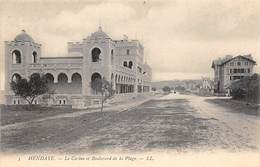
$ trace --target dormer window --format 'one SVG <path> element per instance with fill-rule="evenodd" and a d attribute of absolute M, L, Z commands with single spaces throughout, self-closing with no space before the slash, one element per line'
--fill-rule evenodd
<path fill-rule="evenodd" d="M 12 56 L 13 64 L 21 64 L 21 52 L 17 50 L 15 50 L 12 52 Z"/>

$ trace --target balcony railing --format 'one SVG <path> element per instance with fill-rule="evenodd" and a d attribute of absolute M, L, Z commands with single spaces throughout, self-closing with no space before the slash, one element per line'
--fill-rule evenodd
<path fill-rule="evenodd" d="M 125 67 L 118 65 L 113 65 L 113 68 L 116 70 L 118 70 L 122 72 L 131 73 L 135 73 L 134 69 L 131 69 L 127 67 Z"/>
<path fill-rule="evenodd" d="M 82 63 L 56 63 L 58 64 L 54 63 L 44 64 L 36 63 L 32 63 L 34 64 L 30 64 L 30 68 L 35 69 L 72 69 L 76 68 L 77 69 L 82 68 Z"/>

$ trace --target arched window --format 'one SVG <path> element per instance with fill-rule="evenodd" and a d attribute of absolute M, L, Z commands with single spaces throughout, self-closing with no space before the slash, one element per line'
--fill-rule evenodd
<path fill-rule="evenodd" d="M 32 63 L 37 63 L 37 52 L 35 50 L 32 54 Z"/>
<path fill-rule="evenodd" d="M 58 76 L 58 82 L 61 83 L 67 83 L 68 82 L 68 78 L 66 74 L 64 73 L 60 73 Z"/>
<path fill-rule="evenodd" d="M 125 60 L 123 63 L 124 68 L 125 67 L 127 67 L 127 62 Z"/>
<path fill-rule="evenodd" d="M 132 69 L 133 63 L 131 60 L 129 63 L 129 68 Z"/>
<path fill-rule="evenodd" d="M 13 64 L 21 64 L 21 52 L 17 50 L 14 50 L 12 53 Z"/>
<path fill-rule="evenodd" d="M 82 78 L 80 74 L 78 73 L 74 73 L 72 76 L 71 80 L 73 81 L 71 82 L 81 83 L 82 82 Z"/>
<path fill-rule="evenodd" d="M 14 73 L 11 79 L 12 81 L 16 82 L 22 78 L 19 74 L 15 73 L 15 75 Z"/>
<path fill-rule="evenodd" d="M 54 76 L 52 74 L 48 73 L 46 74 L 45 74 L 47 81 L 48 84 L 54 83 Z"/>
<path fill-rule="evenodd" d="M 92 49 L 92 53 L 91 51 L 92 57 L 92 62 L 96 62 L 100 61 L 100 57 L 101 51 L 99 48 L 96 48 Z"/>

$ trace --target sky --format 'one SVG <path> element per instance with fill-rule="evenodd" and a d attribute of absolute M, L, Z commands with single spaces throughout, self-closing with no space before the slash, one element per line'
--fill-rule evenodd
<path fill-rule="evenodd" d="M 229 55 L 235 55 L 251 54 L 257 62 L 260 62 L 260 0 L 220 0 L 216 1 L 212 0 L 173 0 L 169 1 L 137 0 L 112 1 L 86 0 L 10 0 L 0 0 L 0 67 L 0 89 L 3 89 L 4 63 L 4 45 L 3 41 L 10 41 L 24 29 L 32 36 L 35 41 L 42 44 L 42 56 L 66 56 L 67 52 L 67 42 L 72 41 L 80 41 L 88 36 L 93 32 L 97 30 L 100 24 L 103 30 L 113 39 L 122 39 L 123 35 L 127 35 L 129 39 L 138 39 L 143 43 L 145 50 L 145 58 L 147 62 L 153 68 L 153 81 L 180 79 L 199 79 L 203 76 L 213 77 L 213 69 L 211 69 L 212 60 Z M 260 73 L 260 68 L 256 65 L 255 72 Z"/>

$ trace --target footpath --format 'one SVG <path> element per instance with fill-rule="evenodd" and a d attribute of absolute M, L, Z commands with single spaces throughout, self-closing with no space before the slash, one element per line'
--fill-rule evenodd
<path fill-rule="evenodd" d="M 32 120 L 28 121 L 11 124 L 1 126 L 0 129 L 1 130 L 13 129 L 17 129 L 22 128 L 28 126 L 32 123 L 45 121 L 48 120 L 61 118 L 76 117 L 89 113 L 98 112 L 100 112 L 100 106 L 92 106 L 87 109 L 78 111 L 71 113 L 65 113 L 53 116 L 46 117 Z M 117 102 L 113 102 L 105 104 L 104 107 L 103 112 L 107 112 L 112 111 L 117 112 L 121 112 L 132 109 L 144 103 L 153 99 L 157 98 L 157 96 L 151 95 L 141 95 L 134 98 L 127 99 Z"/>

